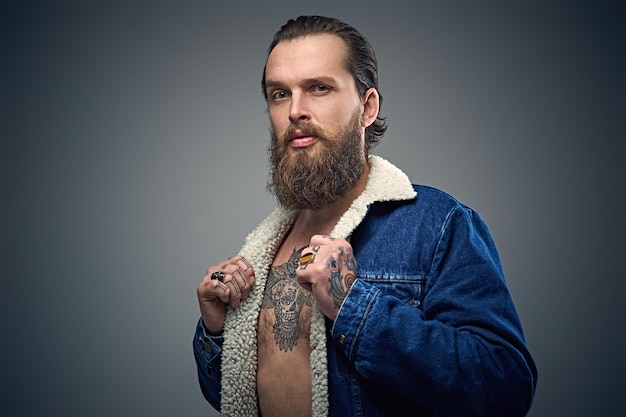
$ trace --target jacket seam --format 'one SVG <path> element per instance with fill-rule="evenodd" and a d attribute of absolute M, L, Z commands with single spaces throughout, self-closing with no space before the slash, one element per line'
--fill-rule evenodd
<path fill-rule="evenodd" d="M 371 310 L 376 298 L 380 292 L 380 290 L 376 289 L 370 298 L 363 312 L 362 320 L 360 320 L 357 329 L 356 328 L 354 339 L 351 344 L 348 354 L 349 359 L 353 361 L 353 353 L 355 349 L 358 339 L 360 335 L 361 331 L 365 325 L 365 322 L 369 312 Z"/>

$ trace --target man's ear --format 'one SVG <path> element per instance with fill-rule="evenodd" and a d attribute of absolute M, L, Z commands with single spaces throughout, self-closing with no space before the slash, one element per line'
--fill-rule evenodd
<path fill-rule="evenodd" d="M 361 126 L 366 128 L 372 124 L 376 119 L 379 113 L 380 105 L 380 101 L 378 91 L 374 88 L 370 88 L 365 92 L 363 107 L 364 105 L 363 112 L 361 118 Z"/>

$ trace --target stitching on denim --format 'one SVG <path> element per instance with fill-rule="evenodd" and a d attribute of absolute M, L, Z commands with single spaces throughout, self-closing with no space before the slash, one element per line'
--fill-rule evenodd
<path fill-rule="evenodd" d="M 421 283 L 425 283 L 427 279 L 427 275 L 423 274 L 373 274 L 369 275 L 361 275 L 357 278 L 365 282 L 374 283 L 403 283 L 410 284 Z"/>
<path fill-rule="evenodd" d="M 430 270 L 432 271 L 434 262 L 438 255 L 442 241 L 445 235 L 452 218 L 456 213 L 460 209 L 463 207 L 457 205 L 450 210 L 447 215 L 441 226 L 440 231 L 440 235 L 434 250 L 433 254 L 433 258 L 431 261 Z"/>
<path fill-rule="evenodd" d="M 350 347 L 348 356 L 350 360 L 353 360 L 352 356 L 355 345 L 361 331 L 364 325 L 365 320 L 368 316 L 368 314 L 376 297 L 381 291 L 378 289 L 376 289 L 369 301 L 365 309 L 363 314 L 363 318 L 359 323 L 355 332 L 354 340 L 352 342 Z"/>

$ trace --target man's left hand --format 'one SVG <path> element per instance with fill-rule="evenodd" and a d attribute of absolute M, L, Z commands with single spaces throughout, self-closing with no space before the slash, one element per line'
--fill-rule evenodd
<path fill-rule="evenodd" d="M 329 236 L 315 235 L 310 239 L 310 245 L 302 250 L 301 254 L 300 263 L 296 270 L 296 274 L 299 284 L 305 289 L 312 292 L 322 312 L 331 319 L 335 319 L 343 301 L 357 276 L 357 263 L 350 244 L 347 240 L 335 238 Z"/>

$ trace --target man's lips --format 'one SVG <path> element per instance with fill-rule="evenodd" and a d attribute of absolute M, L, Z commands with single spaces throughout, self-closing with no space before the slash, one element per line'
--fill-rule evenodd
<path fill-rule="evenodd" d="M 317 141 L 317 137 L 307 132 L 297 131 L 292 137 L 290 141 L 291 146 L 297 148 L 306 147 L 311 145 Z"/>

